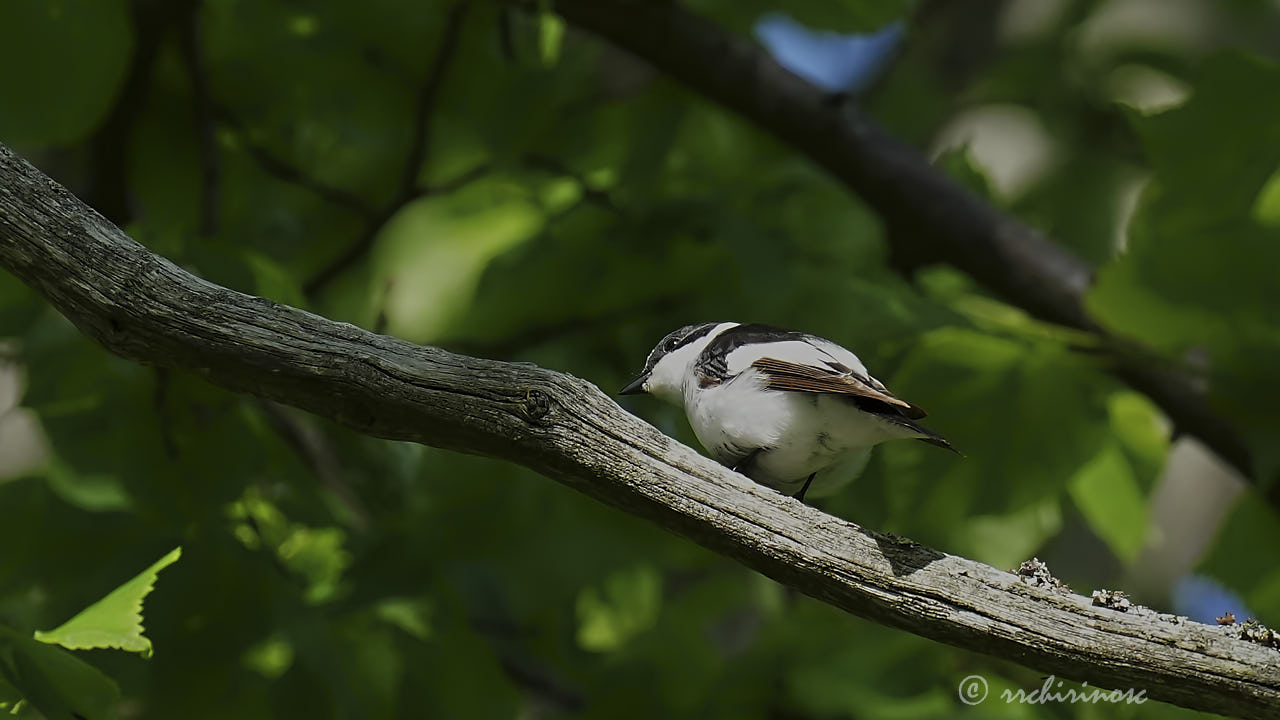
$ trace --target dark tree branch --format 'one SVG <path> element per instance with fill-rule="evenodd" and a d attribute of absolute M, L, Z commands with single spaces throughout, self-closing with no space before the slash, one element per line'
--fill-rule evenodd
<path fill-rule="evenodd" d="M 128 191 L 127 160 L 135 122 L 145 108 L 156 60 L 168 28 L 194 10 L 195 0 L 168 1 L 164 0 L 132 0 L 131 9 L 134 40 L 128 69 L 111 109 L 88 143 L 92 161 L 86 196 L 113 222 L 122 225 L 133 219 L 134 213 Z"/>
<path fill-rule="evenodd" d="M 529 364 L 480 360 L 374 333 L 209 283 L 150 252 L 12 152 L 0 145 L 0 264 L 42 294 L 85 333 L 122 357 L 195 373 L 220 386 L 302 408 L 368 434 L 514 461 L 623 510 L 645 517 L 820 600 L 865 618 L 934 639 L 1104 687 L 1143 690 L 1149 698 L 1243 718 L 1273 718 L 1280 703 L 1280 651 L 1238 638 L 1240 630 L 1200 624 L 1146 610 L 1117 611 L 1095 607 L 1084 597 L 1028 585 L 1012 574 L 845 522 L 749 481 L 673 440 L 628 413 L 588 382 Z"/>
<path fill-rule="evenodd" d="M 1087 314 L 1083 301 L 1094 275 L 1084 262 L 1031 227 L 1000 211 L 932 166 L 918 152 L 889 135 L 856 107 L 830 104 L 828 94 L 781 67 L 761 48 L 671 3 L 628 0 L 553 0 L 554 7 L 567 21 L 633 53 L 684 84 L 769 131 L 832 174 L 877 211 L 884 220 L 895 255 L 919 261 L 943 261 L 961 269 L 990 290 L 1039 318 L 1097 334 L 1107 344 L 1109 337 Z M 1234 424 L 1211 409 L 1205 392 L 1185 373 L 1145 367 L 1117 354 L 1115 374 L 1158 404 L 1179 431 L 1196 436 L 1245 476 L 1255 481 L 1251 456 Z M 1280 509 L 1280 482 L 1271 482 L 1265 493 L 1269 503 Z M 523 7 L 534 7 L 526 0 L 506 0 Z"/>
<path fill-rule="evenodd" d="M 200 34 L 200 11 L 199 2 L 193 2 L 189 11 L 180 24 L 179 47 L 191 86 L 193 111 L 198 142 L 201 176 L 201 197 L 199 221 L 199 233 L 204 236 L 212 236 L 217 232 L 219 213 L 220 162 L 215 134 L 216 125 L 210 92 L 208 70 L 205 61 Z"/>
<path fill-rule="evenodd" d="M 410 140 L 400 180 L 389 202 L 372 217 L 368 225 L 352 245 L 339 256 L 324 266 L 303 285 L 304 295 L 314 297 L 342 273 L 365 257 L 372 248 L 379 230 L 397 212 L 410 202 L 432 191 L 419 187 L 418 178 L 429 159 L 431 135 L 435 109 L 449 68 L 459 48 L 463 23 L 469 6 L 467 0 L 459 0 L 449 10 L 439 44 L 422 84 L 416 95 Z"/>
<path fill-rule="evenodd" d="M 1096 329 L 1079 300 L 1092 281 L 1091 270 L 1067 251 L 1028 226 L 1005 215 L 934 168 L 917 151 L 894 139 L 854 106 L 830 103 L 828 94 L 781 67 L 761 48 L 671 4 L 612 0 L 555 0 L 554 7 L 571 23 L 596 34 L 633 53 L 688 86 L 772 132 L 830 172 L 876 209 L 896 232 L 897 241 L 920 245 L 915 255 L 949 262 L 1040 318 L 1078 328 Z"/>

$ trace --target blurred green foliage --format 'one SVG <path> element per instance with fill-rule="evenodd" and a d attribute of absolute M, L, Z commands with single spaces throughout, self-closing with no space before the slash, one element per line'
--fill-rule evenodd
<path fill-rule="evenodd" d="M 1150 501 L 1172 440 L 1158 409 L 1106 373 L 1105 350 L 1086 337 L 1034 321 L 947 267 L 896 274 L 876 214 L 786 147 L 547 13 L 526 14 L 472 2 L 431 104 L 423 167 L 409 167 L 417 108 L 445 37 L 449 7 L 439 2 L 49 0 L 0 4 L 0 27 L 22 29 L 0 45 L 0 138 L 105 212 L 121 190 L 129 202 L 112 217 L 141 242 L 213 281 L 402 337 L 486 356 L 533 361 L 617 388 L 658 338 L 683 322 L 737 318 L 797 327 L 843 342 L 965 452 L 963 460 L 914 442 L 883 447 L 851 489 L 823 505 L 829 512 L 1005 568 L 1038 553 L 1079 589 L 1120 584 L 1141 567 L 1155 512 Z M 47 677 L 18 713 L 133 718 L 667 718 L 1158 718 L 1195 716 L 1169 707 L 962 706 L 955 687 L 966 674 L 982 673 L 999 690 L 1040 687 L 1039 674 L 856 619 L 794 593 L 681 539 L 512 465 L 354 435 L 327 422 L 108 356 L 13 278 L 0 273 L 0 328 L 7 374 L 22 379 L 19 414 L 37 423 L 36 435 L 0 434 L 0 655 L 0 703 L 18 699 L 16 678 Z M 1028 3 L 990 3 L 960 24 L 943 4 L 845 0 L 784 6 L 814 28 L 861 32 L 903 18 L 907 39 L 889 73 L 860 101 L 894 132 L 927 150 L 964 114 L 983 107 L 1013 108 L 1044 138 L 1049 160 L 1011 189 L 979 142 L 943 153 L 939 165 L 1100 268 L 1089 308 L 1104 325 L 1151 347 L 1151 362 L 1202 366 L 1216 408 L 1237 420 L 1264 471 L 1280 471 L 1280 71 L 1259 39 L 1280 23 L 1273 3 L 1180 3 L 1209 18 L 1188 37 L 1116 32 L 1115 1 L 1065 0 L 1040 19 L 1025 17 Z M 105 650 L 72 653 L 34 641 L 179 543 L 185 550 L 146 599 L 145 624 L 155 658 Z M 1233 508 L 1197 568 L 1235 591 L 1261 619 L 1280 623 L 1280 570 L 1255 558 L 1280 544 L 1277 515 L 1249 490 Z M 783 3 L 696 0 L 691 6 L 740 32 Z M 678 439 L 695 442 L 679 412 L 642 399 L 629 406 Z M 362 241 L 369 249 L 322 284 L 315 278 Z M 39 463 L 6 462 L 34 447 Z"/>

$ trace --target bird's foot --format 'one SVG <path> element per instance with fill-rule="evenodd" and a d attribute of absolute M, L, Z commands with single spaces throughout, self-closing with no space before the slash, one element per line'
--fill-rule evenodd
<path fill-rule="evenodd" d="M 803 503 L 805 498 L 805 495 L 811 484 L 816 476 L 816 472 L 809 476 L 802 487 L 799 492 L 792 496 Z"/>

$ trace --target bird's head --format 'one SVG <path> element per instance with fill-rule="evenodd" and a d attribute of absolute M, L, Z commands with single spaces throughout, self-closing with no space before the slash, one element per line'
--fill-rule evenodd
<path fill-rule="evenodd" d="M 684 397 L 684 384 L 691 375 L 693 362 L 717 333 L 736 323 L 701 323 L 682 327 L 666 335 L 649 354 L 642 372 L 618 393 L 622 395 L 647 393 L 673 404 L 682 405 Z"/>

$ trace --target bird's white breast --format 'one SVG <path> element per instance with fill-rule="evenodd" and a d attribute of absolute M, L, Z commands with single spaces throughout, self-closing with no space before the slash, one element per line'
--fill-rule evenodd
<path fill-rule="evenodd" d="M 859 410 L 845 398 L 821 394 L 765 390 L 763 378 L 757 371 L 748 369 L 727 382 L 705 388 L 691 386 L 686 389 L 685 406 L 692 427 L 699 440 L 718 461 L 732 465 L 757 448 L 762 449 L 743 470 L 754 480 L 779 489 L 796 491 L 809 475 L 848 461 L 862 451 L 893 436 L 891 428 L 874 417 Z M 851 477 L 833 477 L 831 481 L 847 482 Z M 823 493 L 814 482 L 819 495 Z"/>
<path fill-rule="evenodd" d="M 724 383 L 703 388 L 692 382 L 686 388 L 685 407 L 691 425 L 699 440 L 719 462 L 729 462 L 757 448 L 775 446 L 789 427 L 795 424 L 795 409 L 785 393 L 765 390 L 762 376 L 754 371 L 747 371 Z"/>

